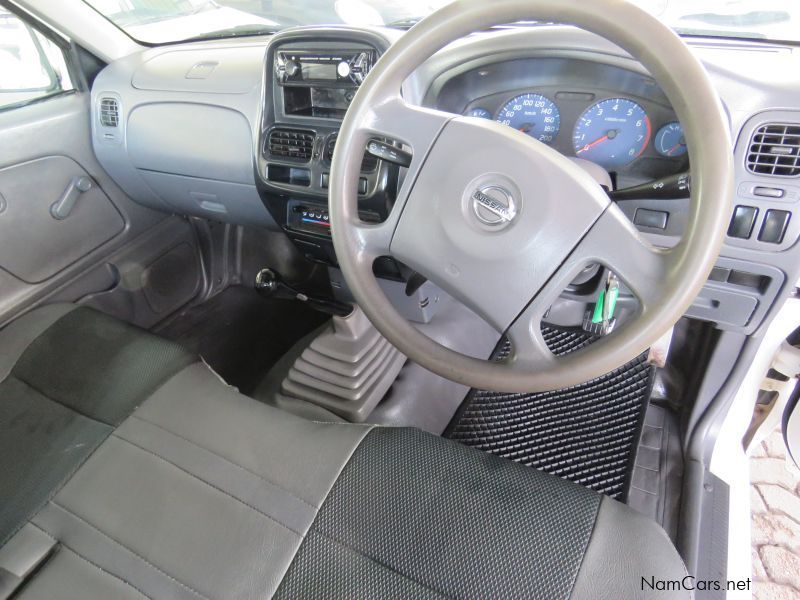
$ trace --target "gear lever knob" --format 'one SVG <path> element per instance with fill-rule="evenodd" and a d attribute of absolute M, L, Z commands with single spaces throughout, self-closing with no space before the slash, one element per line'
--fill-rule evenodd
<path fill-rule="evenodd" d="M 354 309 L 352 305 L 331 299 L 305 294 L 285 283 L 279 274 L 271 269 L 265 268 L 257 273 L 254 285 L 256 291 L 263 296 L 284 299 L 298 300 L 306 303 L 313 309 L 333 316 L 346 317 L 350 315 Z"/>

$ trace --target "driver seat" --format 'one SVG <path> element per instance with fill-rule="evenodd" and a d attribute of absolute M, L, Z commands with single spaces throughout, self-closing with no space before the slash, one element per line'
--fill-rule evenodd
<path fill-rule="evenodd" d="M 690 597 L 689 591 L 655 592 L 645 582 L 685 578 L 685 567 L 665 532 L 654 522 L 619 503 L 570 482 L 417 430 L 310 422 L 241 395 L 185 349 L 83 306 L 51 305 L 28 313 L 0 332 L 0 598 L 34 599 L 171 598 L 214 600 L 225 598 L 489 598 L 596 599 Z"/>

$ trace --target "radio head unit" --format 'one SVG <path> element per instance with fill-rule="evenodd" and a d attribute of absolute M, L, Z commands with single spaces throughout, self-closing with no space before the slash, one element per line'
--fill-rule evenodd
<path fill-rule="evenodd" d="M 282 85 L 312 86 L 316 85 L 357 86 L 361 84 L 368 74 L 376 59 L 376 52 L 369 50 L 316 51 L 310 50 L 295 51 L 291 50 L 279 50 L 275 55 L 275 72 L 277 82 Z"/>

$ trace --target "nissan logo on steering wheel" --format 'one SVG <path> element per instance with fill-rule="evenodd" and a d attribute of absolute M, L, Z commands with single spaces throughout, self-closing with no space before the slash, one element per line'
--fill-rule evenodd
<path fill-rule="evenodd" d="M 513 221 L 517 214 L 517 204 L 512 194 L 500 186 L 493 185 L 474 190 L 471 197 L 473 213 L 481 223 L 494 227 L 505 227 Z"/>

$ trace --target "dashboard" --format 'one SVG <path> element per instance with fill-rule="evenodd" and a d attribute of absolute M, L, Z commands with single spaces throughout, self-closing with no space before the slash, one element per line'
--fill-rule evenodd
<path fill-rule="evenodd" d="M 327 207 L 331 161 L 342 119 L 363 78 L 402 32 L 388 29 L 339 27 L 293 28 L 268 37 L 188 43 L 152 48 L 111 64 L 99 74 L 92 88 L 93 142 L 97 157 L 116 182 L 136 201 L 159 210 L 249 226 L 283 231 L 308 259 L 336 267 Z M 498 121 L 569 156 L 587 159 L 608 171 L 615 188 L 637 192 L 619 196 L 618 205 L 640 231 L 655 244 L 666 247 L 679 243 L 691 209 L 688 193 L 689 153 L 678 118 L 668 98 L 639 63 L 609 42 L 575 28 L 548 26 L 477 33 L 450 45 L 425 61 L 403 85 L 405 101 L 459 115 Z M 736 195 L 726 242 L 711 278 L 687 314 L 745 334 L 756 332 L 769 307 L 797 271 L 800 230 L 800 55 L 794 48 L 763 43 L 697 39 L 688 41 L 709 72 L 730 124 L 731 139 L 735 146 Z M 364 221 L 385 220 L 404 177 L 402 140 L 380 139 L 365 149 L 359 181 L 359 213 Z M 402 266 L 387 261 L 375 271 L 385 278 L 403 278 Z M 664 181 L 679 181 L 678 194 L 663 195 Z"/>

